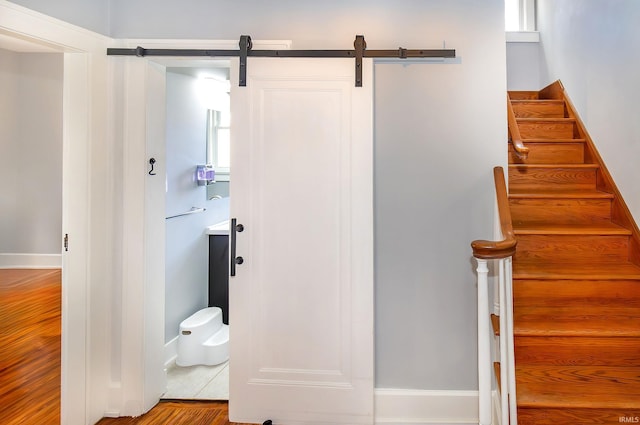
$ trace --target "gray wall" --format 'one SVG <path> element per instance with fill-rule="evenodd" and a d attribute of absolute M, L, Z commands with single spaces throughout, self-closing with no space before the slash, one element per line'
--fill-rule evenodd
<path fill-rule="evenodd" d="M 241 34 L 249 34 L 255 39 L 291 39 L 295 48 L 352 48 L 355 35 L 364 33 L 369 49 L 424 48 L 456 48 L 458 59 L 456 64 L 379 63 L 375 70 L 375 115 L 376 357 L 376 387 L 443 390 L 476 389 L 476 294 L 474 266 L 469 245 L 474 238 L 492 238 L 494 205 L 492 166 L 506 164 L 506 121 L 504 103 L 506 83 L 503 0 L 445 0 L 331 0 L 320 2 L 308 0 L 269 2 L 255 0 L 246 2 L 193 0 L 188 4 L 167 0 L 111 0 L 109 34 L 118 38 L 183 38 L 238 39 Z M 66 10 L 68 20 L 85 27 L 96 26 L 91 12 L 80 18 Z M 48 1 L 34 0 L 29 3 L 46 11 Z M 94 13 L 102 8 L 88 6 Z"/>
<path fill-rule="evenodd" d="M 503 1 L 429 1 L 405 0 L 392 2 L 370 1 L 288 2 L 280 7 L 258 1 L 248 3 L 223 2 L 215 6 L 200 2 L 197 13 L 167 1 L 154 2 L 155 14 L 143 21 L 131 19 L 150 3 L 116 0 L 113 4 L 113 34 L 119 37 L 161 37 L 234 39 L 245 33 L 256 39 L 292 39 L 294 48 L 351 48 L 355 34 L 364 34 L 369 48 L 440 48 L 444 46 L 457 49 L 459 64 L 377 64 L 375 71 L 375 126 L 376 348 L 376 387 L 420 389 L 476 389 L 476 287 L 469 244 L 472 239 L 492 237 L 494 200 L 491 167 L 506 163 L 506 123 L 504 103 L 506 84 Z"/>
<path fill-rule="evenodd" d="M 101 34 L 108 35 L 110 30 L 109 27 L 109 13 L 111 1 L 107 0 L 88 1 L 84 0 L 11 0 L 11 2 L 37 11 L 44 14 L 57 18 Z M 147 17 L 143 15 L 139 18 L 143 19 Z"/>
<path fill-rule="evenodd" d="M 62 202 L 62 97 L 63 59 L 61 54 L 17 53 L 0 49 L 0 142 L 0 254 L 61 254 Z"/>
<path fill-rule="evenodd" d="M 592 0 L 565 0 L 561 2 L 549 0 L 538 0 L 538 16 L 545 67 L 543 77 L 546 83 L 561 79 L 630 209 L 636 221 L 640 223 L 640 198 L 637 187 L 640 178 L 638 163 L 640 156 L 640 121 L 638 117 L 638 99 L 640 95 L 640 80 L 637 73 L 640 68 L 640 32 L 637 27 L 640 20 L 640 2 L 633 0 L 604 1 Z"/>
<path fill-rule="evenodd" d="M 506 163 L 506 124 L 504 102 L 506 85 L 503 1 L 395 1 L 392 5 L 383 1 L 301 1 L 276 4 L 261 2 L 200 2 L 189 9 L 170 1 L 117 1 L 112 2 L 112 35 L 119 37 L 237 39 L 240 34 L 249 34 L 255 39 L 292 39 L 294 48 L 351 48 L 355 34 L 365 34 L 369 48 L 439 48 L 444 45 L 457 49 L 460 64 L 377 64 L 376 69 L 376 193 L 376 387 L 428 389 L 476 389 L 476 287 L 469 244 L 472 239 L 492 237 L 494 200 L 491 167 Z M 155 13 L 139 19 L 152 6 Z"/>
<path fill-rule="evenodd" d="M 547 84 L 542 77 L 544 70 L 543 66 L 544 64 L 540 42 L 507 42 L 507 90 L 538 90 Z"/>
<path fill-rule="evenodd" d="M 495 52 L 492 60 L 482 59 L 487 50 L 463 53 L 462 65 L 376 65 L 375 212 L 376 272 L 376 387 L 424 389 L 476 389 L 476 311 L 475 262 L 471 259 L 469 243 L 480 236 L 491 238 L 494 195 L 491 174 L 492 166 L 503 164 L 505 154 L 504 117 L 504 53 Z M 490 72 L 500 73 L 502 78 L 491 81 Z M 502 60 L 503 69 L 495 69 L 493 64 Z"/>
<path fill-rule="evenodd" d="M 167 180 L 166 207 L 166 217 L 187 211 L 192 207 L 206 207 L 206 212 L 166 220 L 165 275 L 165 343 L 178 335 L 180 322 L 196 311 L 207 306 L 208 300 L 208 236 L 203 233 L 207 226 L 228 219 L 229 211 L 229 198 L 207 201 L 204 186 L 197 186 L 195 182 L 195 165 L 206 163 L 206 106 L 203 101 L 197 78 L 179 73 L 167 72 L 166 159 Z"/>

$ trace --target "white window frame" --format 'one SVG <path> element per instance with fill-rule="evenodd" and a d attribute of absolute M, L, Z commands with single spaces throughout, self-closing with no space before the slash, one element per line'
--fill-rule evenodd
<path fill-rule="evenodd" d="M 524 31 L 528 32 L 532 31 L 536 31 L 536 0 L 518 0 L 519 4 L 519 24 L 520 31 Z"/>
<path fill-rule="evenodd" d="M 230 169 L 229 167 L 220 167 L 218 159 L 218 134 L 220 130 L 229 130 L 230 126 L 224 126 L 220 125 L 220 116 L 215 117 L 216 114 L 222 114 L 222 111 L 213 110 L 209 109 L 207 113 L 207 163 L 213 166 L 215 170 L 215 177 L 216 181 L 229 181 Z"/>
<path fill-rule="evenodd" d="M 507 42 L 539 42 L 539 34 L 536 30 L 536 0 L 506 0 L 506 2 L 512 2 L 516 3 L 518 15 L 518 31 L 506 31 L 506 38 Z"/>

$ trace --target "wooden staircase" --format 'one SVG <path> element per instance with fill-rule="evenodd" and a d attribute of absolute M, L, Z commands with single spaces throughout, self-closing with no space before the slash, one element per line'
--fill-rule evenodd
<path fill-rule="evenodd" d="M 517 247 L 513 262 L 514 324 L 518 419 L 520 425 L 640 423 L 640 232 L 559 81 L 538 92 L 509 92 L 511 119 L 518 129 L 510 128 L 511 137 L 519 135 L 520 139 L 509 144 L 508 192 L 510 208 Z M 525 158 L 515 150 L 514 145 L 529 148 Z"/>

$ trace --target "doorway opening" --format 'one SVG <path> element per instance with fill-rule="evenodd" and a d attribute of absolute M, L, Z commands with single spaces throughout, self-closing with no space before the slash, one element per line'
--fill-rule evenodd
<path fill-rule="evenodd" d="M 203 365 L 199 364 L 179 366 L 176 362 L 179 351 L 180 326 L 189 317 L 207 307 L 219 307 L 224 315 L 224 324 L 228 324 L 228 302 L 212 296 L 212 292 L 229 293 L 223 286 L 228 285 L 228 263 L 223 274 L 219 269 L 226 266 L 216 260 L 211 248 L 222 238 L 228 244 L 228 237 L 208 230 L 229 220 L 229 122 L 230 110 L 229 87 L 229 60 L 211 60 L 193 67 L 188 61 L 178 67 L 166 66 L 166 123 L 165 264 L 165 365 L 167 372 L 167 389 L 161 398 L 168 399 L 212 400 L 228 400 L 228 359 L 216 365 Z M 212 179 L 199 179 L 198 169 L 210 166 L 215 174 Z"/>
<path fill-rule="evenodd" d="M 29 72 L 4 72 L 2 77 L 12 79 L 12 74 L 24 80 L 19 84 L 9 81 L 8 90 L 2 89 L 2 100 L 10 102 L 5 114 L 8 119 L 2 129 L 3 133 L 13 125 L 23 127 L 17 130 L 28 141 L 13 147 L 4 145 L 2 150 L 10 153 L 2 158 L 13 162 L 8 168 L 3 165 L 3 173 L 17 169 L 12 177 L 4 175 L 2 180 L 14 189 L 12 198 L 3 186 L 2 192 L 13 201 L 3 213 L 3 223 L 11 222 L 12 233 L 24 231 L 24 223 L 30 222 L 28 231 L 20 234 L 20 243 L 1 256 L 5 267 L 61 269 L 61 357 L 58 362 L 61 378 L 60 396 L 60 420 L 64 423 L 85 420 L 90 413 L 87 408 L 87 358 L 95 353 L 94 346 L 87 345 L 88 253 L 89 201 L 88 197 L 89 175 L 89 147 L 93 128 L 89 120 L 91 108 L 87 100 L 93 95 L 97 105 L 103 99 L 90 82 L 89 77 L 97 68 L 92 68 L 87 59 L 87 48 L 95 46 L 92 39 L 81 45 L 59 42 L 73 30 L 45 19 L 35 20 L 18 8 L 0 5 L 1 13 L 6 19 L 0 35 L 1 48 L 12 55 L 28 55 L 18 61 L 32 64 L 24 69 Z M 34 99 L 32 107 L 25 107 L 19 120 L 15 114 L 21 111 L 10 101 L 12 89 L 21 102 L 23 94 Z M 62 248 L 62 231 L 70 235 L 73 249 L 68 252 Z M 41 61 L 43 54 L 51 55 L 58 64 L 49 72 L 51 64 L 33 63 Z M 44 87 L 50 85 L 58 94 L 55 100 L 50 99 Z M 4 134 L 2 138 L 6 143 L 14 143 L 16 134 Z M 2 59 L 2 66 L 9 66 L 11 61 Z M 2 230 L 4 244 L 9 234 Z M 93 123 L 97 126 L 103 123 L 98 118 Z M 15 194 L 18 187 L 23 192 Z"/>
<path fill-rule="evenodd" d="M 0 294 L 6 339 L 2 343 L 9 349 L 3 352 L 3 371 L 0 375 L 0 385 L 3 389 L 3 398 L 9 408 L 3 412 L 3 418 L 10 423 L 28 417 L 36 423 L 61 422 L 61 352 L 62 256 L 61 241 L 63 209 L 63 104 L 64 56 L 55 50 L 15 38 L 2 35 L 0 42 L 0 113 L 3 118 L 0 127 L 0 233 Z M 39 383 L 34 389 L 33 382 Z"/>

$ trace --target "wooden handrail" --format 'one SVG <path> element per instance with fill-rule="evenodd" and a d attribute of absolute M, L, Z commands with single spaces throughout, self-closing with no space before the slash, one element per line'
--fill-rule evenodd
<path fill-rule="evenodd" d="M 529 148 L 525 146 L 522 140 L 516 118 L 515 114 L 512 107 L 510 98 L 507 93 L 507 107 L 508 129 L 511 142 L 517 155 L 522 159 L 528 158 Z"/>
<path fill-rule="evenodd" d="M 494 167 L 494 178 L 499 217 L 502 234 L 504 239 L 500 241 L 474 240 L 471 244 L 474 257 L 482 259 L 497 259 L 510 257 L 515 254 L 517 241 L 514 235 L 507 192 L 503 168 L 501 167 Z"/>

